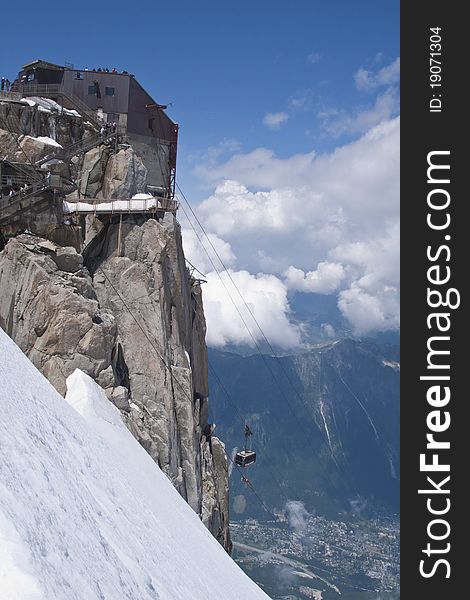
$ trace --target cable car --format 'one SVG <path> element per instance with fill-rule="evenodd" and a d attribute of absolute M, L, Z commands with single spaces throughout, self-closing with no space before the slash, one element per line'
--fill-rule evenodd
<path fill-rule="evenodd" d="M 252 464 L 256 461 L 256 452 L 252 451 L 246 451 L 244 450 L 237 453 L 235 459 L 236 464 L 242 467 L 246 467 Z"/>
<path fill-rule="evenodd" d="M 235 459 L 236 464 L 242 467 L 246 467 L 256 462 L 256 453 L 251 448 L 251 440 L 252 432 L 248 425 L 245 425 L 245 447 L 243 451 L 237 452 Z"/>

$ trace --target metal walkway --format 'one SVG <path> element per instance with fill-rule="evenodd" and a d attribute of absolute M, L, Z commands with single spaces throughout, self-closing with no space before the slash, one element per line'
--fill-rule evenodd
<path fill-rule="evenodd" d="M 44 157 L 36 161 L 35 165 L 40 166 L 50 160 L 56 158 L 62 160 L 70 159 L 71 157 L 85 153 L 93 148 L 106 142 L 119 137 L 118 131 L 114 131 L 102 134 L 97 134 L 81 140 L 64 148 L 61 147 Z"/>
<path fill-rule="evenodd" d="M 77 215 L 85 215 L 90 214 L 94 215 L 113 214 L 151 214 L 162 211 L 176 213 L 178 206 L 178 202 L 174 199 L 155 197 L 149 197 L 147 198 L 113 199 L 99 199 L 97 198 L 74 202 L 64 201 L 64 214 Z"/>
<path fill-rule="evenodd" d="M 11 223 L 23 213 L 42 204 L 50 202 L 50 197 L 45 197 L 45 192 L 52 190 L 48 185 L 44 183 L 39 184 L 34 184 L 27 188 L 26 193 L 18 193 L 11 197 L 5 197 L 0 199 L 0 227 L 5 226 Z"/>
<path fill-rule="evenodd" d="M 65 182 L 59 177 L 52 177 L 48 180 L 44 179 L 35 182 L 10 196 L 11 195 L 0 198 L 0 226 L 9 223 L 22 213 L 27 211 L 39 204 L 50 201 L 50 193 L 47 198 L 44 193 L 49 192 L 54 193 L 58 191 L 62 197 L 75 191 L 78 187 L 72 182 Z"/>

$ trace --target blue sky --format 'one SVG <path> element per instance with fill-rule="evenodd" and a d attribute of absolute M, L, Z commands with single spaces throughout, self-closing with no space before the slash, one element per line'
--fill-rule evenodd
<path fill-rule="evenodd" d="M 188 173 L 193 155 L 226 140 L 236 140 L 245 151 L 260 146 L 272 147 L 278 156 L 284 157 L 294 153 L 328 149 L 338 142 L 321 132 L 316 113 L 332 107 L 343 109 L 369 102 L 354 86 L 353 73 L 361 67 L 368 69 L 389 63 L 399 55 L 398 21 L 400 4 L 394 0 L 327 1 L 297 0 L 290 4 L 271 0 L 241 0 L 230 2 L 222 0 L 175 1 L 91 2 L 86 0 L 74 5 L 52 0 L 46 3 L 28 2 L 21 4 L 22 19 L 18 19 L 18 9 L 13 2 L 2 7 L 2 22 L 13 26 L 2 27 L 2 47 L 12 49 L 0 59 L 2 73 L 12 78 L 22 64 L 38 57 L 59 63 L 67 61 L 81 67 L 114 66 L 130 70 L 159 101 L 174 103 L 169 113 L 181 126 L 179 176 L 189 183 Z M 263 126 L 263 116 L 270 113 L 289 112 L 289 121 L 277 132 Z M 292 107 L 296 101 L 304 106 Z"/>
<path fill-rule="evenodd" d="M 52 0 L 46 3 L 21 3 L 21 14 L 12 2 L 2 7 L 2 38 L 2 47 L 11 49 L 0 57 L 0 73 L 12 79 L 22 64 L 37 58 L 89 68 L 104 66 L 130 70 L 159 103 L 173 103 L 168 114 L 181 125 L 177 180 L 196 207 L 216 245 L 251 300 L 263 312 L 266 288 L 278 304 L 265 328 L 296 345 L 299 339 L 291 325 L 289 298 L 297 292 L 337 295 L 338 308 L 358 332 L 396 329 L 398 321 L 398 271 L 395 247 L 398 242 L 398 152 L 399 0 L 295 0 L 289 4 L 275 0 L 133 1 L 63 3 Z M 234 321 L 224 305 L 219 283 L 207 284 L 205 296 L 209 325 Z M 188 234 L 185 245 L 187 254 L 207 271 L 209 265 Z M 246 341 L 240 332 L 230 331 L 212 339 L 221 346 L 226 341 Z"/>

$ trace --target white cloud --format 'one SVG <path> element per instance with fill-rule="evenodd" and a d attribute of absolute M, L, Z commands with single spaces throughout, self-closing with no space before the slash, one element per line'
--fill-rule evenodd
<path fill-rule="evenodd" d="M 238 140 L 231 138 L 224 138 L 222 141 L 215 145 L 209 147 L 202 153 L 188 155 L 189 160 L 194 160 L 203 161 L 211 164 L 220 159 L 228 154 L 232 154 L 235 152 L 240 150 L 241 144 Z"/>
<path fill-rule="evenodd" d="M 384 86 L 389 86 L 397 84 L 400 78 L 400 59 L 399 57 L 390 64 L 377 71 L 371 71 L 361 68 L 356 71 L 353 76 L 357 88 L 362 91 L 371 91 Z"/>
<path fill-rule="evenodd" d="M 357 109 L 351 113 L 334 109 L 323 110 L 317 115 L 321 122 L 323 128 L 331 135 L 336 138 L 342 135 L 347 134 L 351 135 L 362 134 L 384 121 L 388 120 L 397 114 L 399 109 L 399 99 L 397 90 L 393 87 L 390 87 L 381 94 L 378 95 L 373 106 L 366 108 Z"/>
<path fill-rule="evenodd" d="M 258 238 L 267 233 L 279 240 L 294 232 L 296 237 L 302 231 L 302 242 L 306 241 L 314 247 L 337 246 L 344 238 L 344 230 L 352 223 L 357 232 L 357 240 L 361 240 L 360 234 L 373 234 L 384 227 L 378 225 L 398 215 L 399 164 L 398 155 L 399 133 L 399 118 L 381 124 L 357 141 L 337 149 L 332 153 L 315 157 L 315 152 L 279 159 L 271 150 L 259 149 L 244 155 L 236 155 L 226 162 L 207 171 L 200 169 L 199 173 L 214 181 L 221 180 L 213 194 L 199 205 L 198 209 L 209 229 L 233 244 L 255 233 Z M 289 255 L 291 246 L 282 244 L 280 251 Z M 250 191 L 249 187 L 266 188 L 270 191 Z M 305 255 L 307 265 L 314 256 Z M 280 271 L 288 268 L 293 262 L 288 262 Z M 321 255 L 315 264 L 323 260 Z M 295 253 L 296 263 L 300 257 Z M 238 257 L 238 248 L 233 251 Z"/>
<path fill-rule="evenodd" d="M 321 58 L 321 54 L 318 52 L 312 52 L 307 55 L 307 62 L 311 64 L 316 64 L 320 62 Z"/>
<path fill-rule="evenodd" d="M 336 332 L 334 328 L 331 324 L 327 323 L 322 323 L 321 326 L 322 330 L 324 331 L 328 338 L 333 339 L 336 337 Z"/>
<path fill-rule="evenodd" d="M 288 113 L 284 112 L 277 112 L 273 113 L 268 113 L 264 116 L 263 120 L 263 124 L 269 128 L 273 130 L 279 130 L 281 126 L 289 119 Z"/>
<path fill-rule="evenodd" d="M 204 220 L 207 226 L 221 236 L 233 236 L 237 229 L 241 237 L 246 237 L 248 233 L 255 236 L 257 232 L 261 234 L 267 230 L 283 232 L 299 224 L 302 218 L 294 215 L 288 219 L 288 202 L 292 206 L 296 201 L 295 191 L 290 189 L 251 192 L 244 185 L 232 180 L 226 180 L 225 182 L 217 186 L 213 195 L 200 204 L 199 210 L 204 216 Z M 259 174 L 260 181 L 264 179 L 263 175 Z"/>
<path fill-rule="evenodd" d="M 331 254 L 335 257 L 348 263 L 353 274 L 349 287 L 341 291 L 339 295 L 338 306 L 342 313 L 353 325 L 356 333 L 360 335 L 375 331 L 395 330 L 399 328 L 399 226 L 396 222 L 383 230 L 381 237 L 368 241 L 351 243 L 338 246 Z"/>
<path fill-rule="evenodd" d="M 326 107 L 318 112 L 317 116 L 323 129 L 335 139 L 345 134 L 353 136 L 362 135 L 377 125 L 398 115 L 399 111 L 399 99 L 398 86 L 400 75 L 400 58 L 396 58 L 392 63 L 376 71 L 369 71 L 363 68 L 358 69 L 353 75 L 356 86 L 360 91 L 370 92 L 375 91 L 379 92 L 375 99 L 374 103 L 367 106 L 357 106 L 350 110 L 339 109 L 335 107 Z"/>
<path fill-rule="evenodd" d="M 204 306 L 207 317 L 207 341 L 210 346 L 221 347 L 229 343 L 254 345 L 250 332 L 257 341 L 262 341 L 262 335 L 249 312 L 252 312 L 270 343 L 276 346 L 287 349 L 300 346 L 300 329 L 289 322 L 289 307 L 286 287 L 281 280 L 273 275 L 263 274 L 253 275 L 246 271 L 235 271 L 221 272 L 220 277 L 214 272 L 207 273 L 207 282 L 203 287 Z M 248 310 L 231 282 L 231 277 L 251 310 Z M 244 325 L 239 313 L 241 314 L 249 330 Z M 233 301 L 228 297 L 227 289 Z"/>
<path fill-rule="evenodd" d="M 314 98 L 313 90 L 309 89 L 302 89 L 304 90 L 299 90 L 290 96 L 288 102 L 290 110 L 300 112 L 304 112 L 310 110 L 312 106 Z"/>
<path fill-rule="evenodd" d="M 289 526 L 298 534 L 302 535 L 305 531 L 307 524 L 308 517 L 310 516 L 309 512 L 307 511 L 303 502 L 294 500 L 288 500 L 286 503 L 286 510 Z"/>
<path fill-rule="evenodd" d="M 218 165 L 214 164 L 209 165 L 203 164 L 198 165 L 194 170 L 195 174 L 208 182 L 217 183 L 226 180 L 233 180 L 240 183 L 241 187 L 250 186 L 269 189 L 296 185 L 305 175 L 313 164 L 315 152 L 294 155 L 286 159 L 280 159 L 276 157 L 273 151 L 265 148 L 258 148 L 246 154 L 235 154 L 226 162 Z M 232 190 L 223 184 L 214 194 L 222 193 L 226 194 Z"/>
<path fill-rule="evenodd" d="M 396 328 L 399 322 L 398 222 L 399 218 L 399 118 L 383 121 L 359 139 L 328 154 L 316 156 L 314 151 L 281 159 L 268 149 L 260 148 L 246 154 L 236 154 L 224 162 L 198 168 L 199 175 L 216 186 L 214 192 L 196 208 L 207 230 L 213 233 L 227 254 L 227 266 L 245 274 L 240 276 L 249 292 L 263 283 L 275 281 L 277 302 L 265 327 L 280 341 L 279 331 L 288 332 L 289 344 L 299 339 L 298 332 L 290 328 L 286 289 L 338 294 L 339 308 L 359 334 Z M 217 294 L 214 287 L 203 286 L 209 327 L 213 327 L 209 342 L 220 345 L 226 341 L 248 341 L 236 322 L 239 318 L 223 305 L 219 281 Z M 259 289 L 255 305 L 267 307 L 266 298 Z M 269 280 L 270 275 L 251 276 L 250 273 L 270 272 L 275 279 Z"/>
<path fill-rule="evenodd" d="M 395 330 L 399 328 L 399 320 L 398 289 L 384 285 L 381 290 L 376 289 L 373 295 L 361 286 L 360 282 L 353 282 L 350 288 L 341 292 L 339 298 L 338 305 L 342 313 L 353 325 L 356 333 L 360 335 L 380 331 Z"/>
<path fill-rule="evenodd" d="M 330 253 L 330 257 L 349 265 L 350 271 L 363 274 L 366 270 L 369 275 L 368 279 L 362 279 L 362 286 L 368 286 L 371 290 L 376 281 L 385 281 L 392 286 L 399 286 L 399 254 L 400 246 L 399 225 L 398 218 L 383 224 L 380 234 L 365 240 L 340 243 Z"/>
<path fill-rule="evenodd" d="M 324 261 L 319 263 L 316 270 L 305 273 L 304 271 L 293 266 L 290 266 L 285 273 L 285 280 L 288 288 L 292 290 L 322 294 L 330 294 L 337 291 L 342 281 L 345 277 L 345 272 L 342 264 Z"/>
<path fill-rule="evenodd" d="M 202 233 L 198 236 L 193 229 L 182 229 L 183 246 L 185 255 L 195 267 L 203 273 L 214 271 L 214 264 L 218 271 L 221 267 L 217 254 L 228 268 L 235 263 L 236 258 L 233 252 L 230 244 L 213 233 L 208 233 L 209 242 Z"/>

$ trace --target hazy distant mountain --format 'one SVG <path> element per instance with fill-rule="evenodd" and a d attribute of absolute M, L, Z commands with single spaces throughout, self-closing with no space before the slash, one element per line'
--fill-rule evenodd
<path fill-rule="evenodd" d="M 331 515 L 344 510 L 359 510 L 380 506 L 398 512 L 399 485 L 399 356 L 397 347 L 347 339 L 319 346 L 307 353 L 279 358 L 262 355 L 242 356 L 210 349 L 210 360 L 212 371 L 211 392 L 212 419 L 217 425 L 217 433 L 226 443 L 228 453 L 243 445 L 243 421 L 246 417 L 254 433 L 252 446 L 258 453 L 257 463 L 245 471 L 263 500 L 271 507 L 280 508 L 288 499 L 304 501 L 308 510 L 317 510 Z M 261 504 L 241 482 L 240 474 L 234 469 L 231 481 L 231 516 L 263 516 Z M 233 402 L 228 402 L 218 379 L 230 394 Z"/>
<path fill-rule="evenodd" d="M 350 322 L 342 314 L 338 307 L 338 296 L 298 292 L 290 296 L 289 303 L 293 320 L 301 324 L 304 336 L 303 341 L 307 344 L 313 344 L 355 337 Z M 388 331 L 371 333 L 365 339 L 380 344 L 399 344 L 399 331 Z"/>

